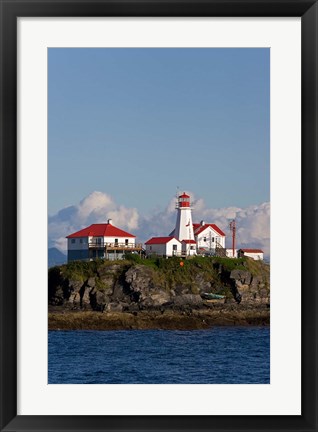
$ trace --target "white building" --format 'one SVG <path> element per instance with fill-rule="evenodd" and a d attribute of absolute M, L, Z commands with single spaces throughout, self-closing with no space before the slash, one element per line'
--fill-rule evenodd
<path fill-rule="evenodd" d="M 197 255 L 196 254 L 196 241 L 194 240 L 182 240 L 181 245 L 182 243 L 182 255 L 189 256 Z"/>
<path fill-rule="evenodd" d="M 172 236 L 166 237 L 154 237 L 150 239 L 145 243 L 146 247 L 146 254 L 149 255 L 155 254 L 159 256 L 169 257 L 172 256 L 181 256 L 182 250 L 182 245 L 180 241 Z"/>
<path fill-rule="evenodd" d="M 68 242 L 68 261 L 81 260 L 87 260 L 96 258 L 117 259 L 121 259 L 125 253 L 134 251 L 141 252 L 142 248 L 142 244 L 136 244 L 135 240 L 135 236 L 112 225 L 112 221 L 110 218 L 107 223 L 93 224 L 81 230 L 67 236 Z"/>
<path fill-rule="evenodd" d="M 249 249 L 245 248 L 243 249 L 239 249 L 238 252 L 238 256 L 239 258 L 243 257 L 247 257 L 251 258 L 255 260 L 263 260 L 264 258 L 264 254 L 262 250 L 258 249 Z"/>
<path fill-rule="evenodd" d="M 194 233 L 197 249 L 201 253 L 208 253 L 214 255 L 218 249 L 225 249 L 225 234 L 217 225 L 208 223 L 202 222 L 193 224 Z"/>
<path fill-rule="evenodd" d="M 238 250 L 236 249 L 234 249 L 234 255 L 233 252 L 233 248 L 227 248 L 226 251 L 226 256 L 230 258 L 237 258 Z"/>

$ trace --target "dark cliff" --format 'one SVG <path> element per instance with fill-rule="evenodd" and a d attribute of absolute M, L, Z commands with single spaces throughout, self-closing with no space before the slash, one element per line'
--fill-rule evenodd
<path fill-rule="evenodd" d="M 152 321 L 157 314 L 188 314 L 216 311 L 220 314 L 230 311 L 234 311 L 239 314 L 254 311 L 265 310 L 269 322 L 270 284 L 270 270 L 268 265 L 260 261 L 256 262 L 250 259 L 232 259 L 200 257 L 184 260 L 181 267 L 179 258 L 163 259 L 141 259 L 132 255 L 127 260 L 114 262 L 101 260 L 89 262 L 74 262 L 49 269 L 48 278 L 48 287 L 49 311 L 57 313 L 61 312 L 66 313 L 82 311 L 107 312 L 109 316 L 113 313 L 127 313 L 136 316 L 142 312 L 145 318 L 145 313 L 151 314 Z M 224 296 L 219 300 L 207 300 L 207 292 Z"/>

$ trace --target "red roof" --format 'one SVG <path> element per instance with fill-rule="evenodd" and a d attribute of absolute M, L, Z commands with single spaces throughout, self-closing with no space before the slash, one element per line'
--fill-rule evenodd
<path fill-rule="evenodd" d="M 200 234 L 203 231 L 208 227 L 210 226 L 212 229 L 220 235 L 223 236 L 225 236 L 225 234 L 217 225 L 213 224 L 207 224 L 202 225 L 199 223 L 195 223 L 193 224 L 194 234 L 196 235 Z"/>
<path fill-rule="evenodd" d="M 196 244 L 196 241 L 194 240 L 182 240 L 182 243 L 191 244 Z"/>
<path fill-rule="evenodd" d="M 102 224 L 93 224 L 88 227 L 67 236 L 66 238 L 89 237 L 89 236 L 104 237 L 137 237 L 116 227 L 108 223 Z"/>
<path fill-rule="evenodd" d="M 153 244 L 165 244 L 169 242 L 169 241 L 173 239 L 178 240 L 174 238 L 176 237 L 168 236 L 170 237 L 153 237 L 146 242 L 145 243 L 146 245 Z"/>
<path fill-rule="evenodd" d="M 183 194 L 178 197 L 180 198 L 189 198 L 191 197 L 184 192 Z"/>
<path fill-rule="evenodd" d="M 259 249 L 247 249 L 243 248 L 245 249 L 239 249 L 242 251 L 248 253 L 263 253 L 263 251 Z"/>

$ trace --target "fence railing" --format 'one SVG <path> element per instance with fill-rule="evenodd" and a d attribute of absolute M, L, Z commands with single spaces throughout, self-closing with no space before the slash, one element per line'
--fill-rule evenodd
<path fill-rule="evenodd" d="M 111 242 L 113 243 L 95 240 L 91 240 L 88 244 L 90 248 L 96 248 L 117 249 L 122 249 L 120 250 L 127 249 L 142 249 L 142 244 L 140 243 L 127 243 Z"/>
<path fill-rule="evenodd" d="M 225 249 L 219 242 L 216 242 L 215 255 L 219 257 L 227 257 L 226 251 L 226 247 Z"/>

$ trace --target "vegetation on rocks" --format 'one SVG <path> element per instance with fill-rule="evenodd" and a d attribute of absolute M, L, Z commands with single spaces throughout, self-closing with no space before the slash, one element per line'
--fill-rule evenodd
<path fill-rule="evenodd" d="M 212 309 L 223 312 L 229 307 L 237 307 L 235 314 L 241 314 L 247 307 L 249 311 L 259 308 L 269 317 L 269 266 L 262 262 L 257 262 L 247 258 L 237 259 L 210 257 L 195 257 L 184 260 L 176 257 L 167 259 L 155 257 L 143 259 L 136 255 L 126 255 L 126 260 L 116 261 L 96 260 L 88 262 L 75 261 L 65 265 L 49 268 L 48 284 L 49 311 L 54 311 L 55 317 L 62 312 L 71 318 L 71 313 L 77 313 L 74 325 L 81 329 L 79 312 L 103 312 L 109 317 L 113 314 L 127 314 L 120 318 L 123 327 L 125 319 L 132 320 L 127 315 L 144 313 L 144 319 L 150 319 L 147 314 L 161 315 L 171 313 L 177 318 L 180 314 L 192 314 L 192 322 L 194 312 L 203 311 L 211 313 Z M 206 300 L 206 292 L 225 296 L 220 300 Z M 179 326 L 185 319 L 178 317 Z M 248 322 L 240 316 L 239 322 Z M 49 314 L 51 325 L 54 316 Z M 118 319 L 115 327 L 121 328 Z M 144 326 L 139 318 L 138 325 Z M 160 328 L 158 317 L 155 321 Z M 108 326 L 103 322 L 102 327 Z M 212 322 L 210 318 L 205 322 Z"/>

